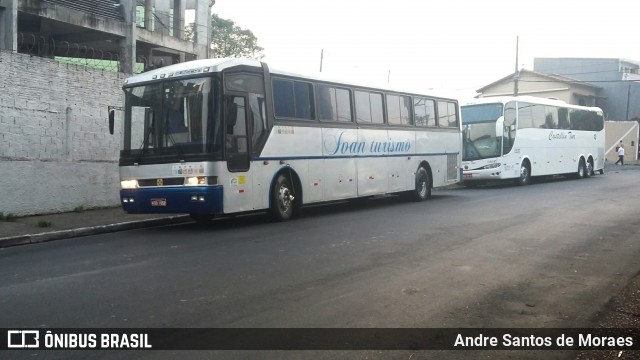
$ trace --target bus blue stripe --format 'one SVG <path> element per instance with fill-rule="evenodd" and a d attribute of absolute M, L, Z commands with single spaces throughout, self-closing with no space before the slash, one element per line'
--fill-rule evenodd
<path fill-rule="evenodd" d="M 324 155 L 320 156 L 293 156 L 271 157 L 252 157 L 252 160 L 258 161 L 267 160 L 300 160 L 333 159 L 361 158 L 370 158 L 393 157 L 420 156 L 431 156 L 452 155 L 456 155 L 461 154 L 458 152 L 454 152 L 450 153 L 422 153 L 400 154 L 367 155 L 355 155 L 333 156 L 328 156 Z"/>

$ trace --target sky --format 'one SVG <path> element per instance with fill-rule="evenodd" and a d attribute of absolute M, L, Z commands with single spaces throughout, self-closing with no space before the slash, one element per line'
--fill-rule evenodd
<path fill-rule="evenodd" d="M 328 77 L 390 86 L 415 91 L 441 91 L 459 97 L 471 96 L 480 88 L 513 73 L 516 67 L 516 44 L 518 40 L 518 68 L 533 70 L 534 57 L 563 57 L 618 58 L 640 61 L 640 1 L 628 0 L 584 1 L 554 0 L 395 0 L 391 1 L 365 0 L 217 0 L 211 11 L 223 18 L 233 20 L 238 26 L 252 31 L 265 53 L 263 60 L 271 67 L 307 74 L 317 74 L 320 70 L 322 51 L 322 74 Z"/>

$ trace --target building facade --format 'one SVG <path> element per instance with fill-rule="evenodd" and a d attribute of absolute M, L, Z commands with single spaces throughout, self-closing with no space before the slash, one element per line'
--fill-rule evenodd
<path fill-rule="evenodd" d="M 517 87 L 517 95 L 527 95 L 546 98 L 553 98 L 561 100 L 567 103 L 585 106 L 598 106 L 600 98 L 598 95 L 601 89 L 597 86 L 582 82 L 571 78 L 522 69 L 517 75 L 517 85 L 514 83 L 515 79 L 515 74 L 511 74 L 477 90 L 479 94 L 477 97 L 504 96 L 514 95 Z"/>
<path fill-rule="evenodd" d="M 44 57 L 79 58 L 116 62 L 120 72 L 128 73 L 198 58 L 209 57 L 212 0 L 0 0 L 0 49 Z"/>
<path fill-rule="evenodd" d="M 640 62 L 628 60 L 611 58 L 534 58 L 534 71 L 567 76 L 601 88 L 599 95 L 601 99 L 598 106 L 602 108 L 607 120 L 618 121 L 636 119 L 640 119 Z"/>

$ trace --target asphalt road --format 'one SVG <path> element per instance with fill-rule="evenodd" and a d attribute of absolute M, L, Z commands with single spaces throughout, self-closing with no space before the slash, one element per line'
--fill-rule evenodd
<path fill-rule="evenodd" d="M 345 203 L 306 209 L 303 218 L 287 223 L 272 223 L 263 215 L 216 221 L 211 226 L 183 225 L 115 233 L 12 248 L 0 249 L 0 328 L 69 327 L 442 327 L 594 327 L 594 317 L 640 270 L 639 171 L 620 171 L 581 180 L 550 179 L 526 187 L 494 186 L 476 189 L 460 188 L 434 191 L 433 199 L 423 203 L 406 202 L 396 198 L 376 199 L 358 207 Z M 574 358 L 574 352 L 415 352 L 407 351 L 197 352 L 131 352 L 26 352 L 5 353 L 13 358 L 103 358 L 107 359 L 208 358 L 351 358 L 362 359 L 471 358 Z"/>

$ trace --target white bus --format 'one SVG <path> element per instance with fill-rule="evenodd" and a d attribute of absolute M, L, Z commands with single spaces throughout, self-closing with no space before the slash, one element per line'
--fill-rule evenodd
<path fill-rule="evenodd" d="M 578 178 L 589 177 L 596 171 L 603 173 L 605 154 L 605 141 L 604 118 L 600 108 L 570 105 L 562 101 L 526 96 L 517 97 L 498 97 L 482 98 L 461 107 L 463 130 L 463 181 L 465 185 L 472 186 L 491 180 L 514 179 L 520 185 L 529 184 L 532 176 L 541 176 L 561 174 L 573 174 Z"/>
<path fill-rule="evenodd" d="M 405 193 L 420 201 L 430 197 L 431 189 L 460 181 L 461 139 L 458 102 L 451 99 L 326 80 L 269 69 L 265 63 L 244 59 L 206 59 L 177 64 L 136 75 L 126 80 L 122 146 L 120 154 L 121 204 L 127 213 L 188 213 L 197 220 L 205 221 L 220 214 L 270 210 L 277 220 L 291 219 L 302 205 L 345 199 L 392 193 Z M 110 130 L 113 134 L 114 113 L 110 111 Z"/>

